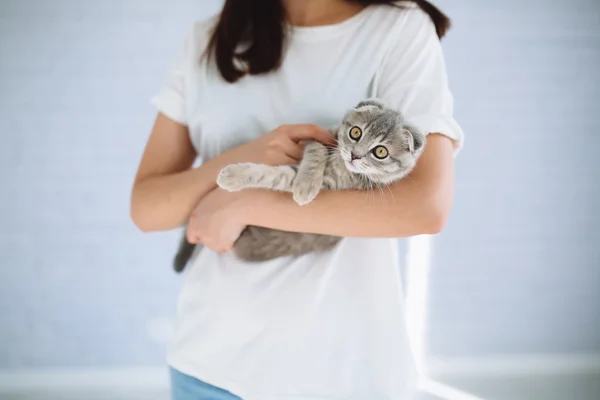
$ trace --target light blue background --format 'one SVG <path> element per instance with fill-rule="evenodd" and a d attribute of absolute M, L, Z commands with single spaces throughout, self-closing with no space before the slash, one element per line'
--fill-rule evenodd
<path fill-rule="evenodd" d="M 146 0 L 0 0 L 0 368 L 157 364 L 163 362 L 162 327 L 172 314 L 180 280 L 169 267 L 179 233 L 140 234 L 129 221 L 129 194 L 133 176 L 154 117 L 148 98 L 159 88 L 191 22 L 217 10 L 220 2 L 203 0 L 152 1 Z M 593 0 L 437 0 L 437 4 L 453 18 L 454 26 L 444 44 L 457 115 L 467 135 L 466 146 L 457 160 L 456 202 L 445 232 L 435 239 L 431 289 L 428 347 L 433 355 L 446 358 L 541 353 L 600 353 L 600 167 L 597 155 L 600 148 L 600 25 L 600 2 Z"/>

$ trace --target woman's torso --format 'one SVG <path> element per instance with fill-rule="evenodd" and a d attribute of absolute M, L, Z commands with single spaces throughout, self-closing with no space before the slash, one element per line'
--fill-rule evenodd
<path fill-rule="evenodd" d="M 169 349 L 168 362 L 178 370 L 230 391 L 246 400 L 405 399 L 415 380 L 415 371 L 406 333 L 395 240 L 385 239 L 352 239 L 343 240 L 332 253 L 274 260 L 263 264 L 245 264 L 230 254 L 220 255 L 206 249 L 199 253 L 188 268 L 178 304 L 176 330 Z M 365 98 L 376 94 L 376 74 L 390 47 L 394 32 L 406 12 L 385 7 L 371 7 L 341 24 L 325 27 L 293 29 L 282 67 L 275 73 L 262 76 L 249 76 L 232 85 L 224 82 L 214 67 L 190 62 L 186 77 L 189 91 L 186 103 L 191 138 L 201 157 L 208 159 L 284 124 L 313 123 L 326 127 L 336 125 L 347 110 Z M 195 34 L 199 54 L 210 26 L 210 21 L 197 24 Z"/>

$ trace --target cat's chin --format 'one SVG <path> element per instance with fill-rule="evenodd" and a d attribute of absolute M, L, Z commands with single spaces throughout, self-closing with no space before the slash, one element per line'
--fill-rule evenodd
<path fill-rule="evenodd" d="M 344 159 L 344 163 L 346 167 L 350 172 L 360 174 L 363 172 L 357 168 L 351 163 L 345 160 Z"/>

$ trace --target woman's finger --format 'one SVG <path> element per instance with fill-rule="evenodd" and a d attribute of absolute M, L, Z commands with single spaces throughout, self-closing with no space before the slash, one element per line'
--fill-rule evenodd
<path fill-rule="evenodd" d="M 316 125 L 312 124 L 300 124 L 294 125 L 286 129 L 287 134 L 289 138 L 298 143 L 298 142 L 308 140 L 314 140 L 320 142 L 324 144 L 335 144 L 335 138 L 326 130 Z"/>
<path fill-rule="evenodd" d="M 199 235 L 189 230 L 186 233 L 186 238 L 189 243 L 193 244 L 197 244 L 201 242 L 202 241 Z"/>
<path fill-rule="evenodd" d="M 297 163 L 302 159 L 304 148 L 305 147 L 301 145 L 292 140 L 287 139 L 282 141 L 282 145 L 286 156 L 292 159 Z"/>
<path fill-rule="evenodd" d="M 199 217 L 194 211 L 190 216 L 186 228 L 186 237 L 188 242 L 193 244 L 197 244 L 203 242 L 198 228 L 199 222 Z"/>
<path fill-rule="evenodd" d="M 290 157 L 284 154 L 280 156 L 280 158 L 276 163 L 276 165 L 296 165 L 298 164 L 300 160 L 295 158 Z"/>

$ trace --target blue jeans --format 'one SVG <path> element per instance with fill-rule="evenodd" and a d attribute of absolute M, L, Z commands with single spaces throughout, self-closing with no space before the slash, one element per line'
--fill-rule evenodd
<path fill-rule="evenodd" d="M 184 374 L 172 368 L 170 370 L 171 386 L 172 400 L 243 400 L 227 391 L 213 386 L 203 382 L 193 377 Z"/>

